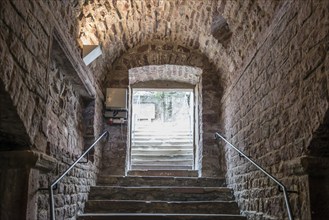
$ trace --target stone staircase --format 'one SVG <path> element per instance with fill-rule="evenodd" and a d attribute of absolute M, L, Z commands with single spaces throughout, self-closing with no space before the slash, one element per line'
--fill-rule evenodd
<path fill-rule="evenodd" d="M 170 176 L 171 170 L 156 173 L 152 172 L 142 171 L 149 176 L 138 176 L 138 172 L 130 173 L 130 176 L 103 176 L 99 177 L 98 184 L 90 189 L 89 199 L 86 204 L 85 213 L 78 216 L 78 220 L 149 220 L 231 220 L 246 220 L 246 218 L 239 215 L 239 210 L 237 204 L 234 200 L 232 190 L 226 187 L 223 179 L 213 178 L 186 177 L 183 170 L 174 174 L 182 174 L 177 177 Z M 152 174 L 164 176 L 151 176 Z M 131 174 L 137 174 L 136 176 Z"/>
<path fill-rule="evenodd" d="M 132 134 L 131 161 L 131 169 L 145 169 L 149 170 L 164 169 L 170 169 L 174 170 L 179 169 L 193 169 L 194 158 L 193 153 L 193 138 L 191 132 L 188 128 L 177 127 L 170 123 L 164 123 L 159 126 L 158 124 L 150 123 L 138 123 Z"/>

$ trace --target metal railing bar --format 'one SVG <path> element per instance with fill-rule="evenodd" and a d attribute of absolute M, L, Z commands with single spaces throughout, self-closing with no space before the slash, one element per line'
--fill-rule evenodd
<path fill-rule="evenodd" d="M 88 153 L 85 161 L 79 161 L 80 164 L 85 164 L 89 162 L 89 151 Z"/>
<path fill-rule="evenodd" d="M 229 146 L 235 150 L 241 155 L 245 158 L 255 166 L 272 180 L 281 187 L 282 190 L 284 195 L 284 198 L 287 210 L 289 220 L 293 220 L 294 219 L 292 214 L 291 207 L 289 200 L 288 192 L 286 186 L 283 184 L 277 179 L 272 175 L 269 173 L 254 161 L 240 150 L 232 144 L 226 139 L 217 132 L 215 134 L 216 140 L 218 137 L 220 138 L 226 142 Z"/>
<path fill-rule="evenodd" d="M 67 170 L 55 180 L 52 183 L 49 187 L 50 201 L 50 218 L 53 220 L 55 220 L 55 211 L 54 202 L 53 189 L 57 184 L 67 173 L 71 171 L 74 167 L 93 147 L 103 138 L 108 135 L 110 134 L 108 133 L 110 132 L 106 131 L 86 150 L 69 168 L 65 169 Z"/>

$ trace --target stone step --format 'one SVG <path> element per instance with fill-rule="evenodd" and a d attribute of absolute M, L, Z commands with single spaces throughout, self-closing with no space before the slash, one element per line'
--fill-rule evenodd
<path fill-rule="evenodd" d="M 174 136 L 172 137 L 181 136 L 192 136 L 192 132 L 190 131 L 178 130 L 174 130 L 167 132 L 157 131 L 150 129 L 146 130 L 136 130 L 131 134 L 138 136 L 136 135 L 145 136 L 143 135 L 151 137 L 154 136 Z"/>
<path fill-rule="evenodd" d="M 131 150 L 134 151 L 154 151 L 159 152 L 164 151 L 172 151 L 185 152 L 189 152 L 189 153 L 193 152 L 193 147 L 191 144 L 187 145 L 181 145 L 183 146 L 175 145 L 171 145 L 167 143 L 163 145 L 161 144 L 156 145 L 156 144 L 149 145 L 145 144 L 137 145 L 132 145 Z"/>
<path fill-rule="evenodd" d="M 107 186 L 95 186 L 91 187 L 89 195 L 89 200 L 143 200 L 151 201 L 149 200 L 175 201 L 200 201 L 204 200 L 221 201 L 233 201 L 233 194 L 231 189 L 224 187 L 170 187 L 166 186 L 158 187 L 160 186 L 152 187 L 129 187 Z"/>
<path fill-rule="evenodd" d="M 160 161 L 158 160 L 165 161 L 173 162 L 180 161 L 193 161 L 193 155 L 183 154 L 170 154 L 164 155 L 166 154 L 150 155 L 146 155 L 132 154 L 131 157 L 132 157 L 132 161 L 137 161 L 135 162 L 142 161 Z"/>
<path fill-rule="evenodd" d="M 145 145 L 156 144 L 154 145 L 164 144 L 175 145 L 175 144 L 179 146 L 182 145 L 192 145 L 193 147 L 193 140 L 189 139 L 176 139 L 172 138 L 164 139 L 165 138 L 161 139 L 159 138 L 155 139 L 143 138 L 144 139 L 141 138 L 137 139 L 131 139 L 132 141 L 132 143 L 136 143 L 140 144 L 145 143 Z"/>
<path fill-rule="evenodd" d="M 153 135 L 157 136 L 158 135 L 162 136 L 171 135 L 188 135 L 192 136 L 192 132 L 188 130 L 180 129 L 182 130 L 173 129 L 165 131 L 163 130 L 156 130 L 152 128 L 135 128 L 135 130 L 131 133 L 134 135 Z"/>
<path fill-rule="evenodd" d="M 151 154 L 149 155 L 162 153 L 167 154 L 192 154 L 193 156 L 193 149 L 183 149 L 169 148 L 165 149 L 161 148 L 160 149 L 156 148 L 132 148 L 131 151 L 134 154 Z"/>
<path fill-rule="evenodd" d="M 182 151 L 175 153 L 172 151 L 145 151 L 133 151 L 132 150 L 131 155 L 139 158 L 143 158 L 148 159 L 152 157 L 156 157 L 159 158 L 164 157 L 164 159 L 169 158 L 189 158 L 193 159 L 193 152 L 189 151 L 183 152 L 185 151 Z"/>
<path fill-rule="evenodd" d="M 145 143 L 147 144 L 152 143 L 156 145 L 159 144 L 164 144 L 168 143 L 171 144 L 171 145 L 176 143 L 178 145 L 182 144 L 186 144 L 193 145 L 193 141 L 192 139 L 182 138 L 147 138 L 133 138 L 130 140 L 134 143 Z"/>
<path fill-rule="evenodd" d="M 171 136 L 178 135 L 189 135 L 191 136 L 193 132 L 192 132 L 188 130 L 181 130 L 173 129 L 168 131 L 160 130 L 155 130 L 151 128 L 144 128 L 140 129 L 138 128 L 133 131 L 132 132 L 133 135 L 141 135 L 162 136 L 168 136 L 173 135 Z"/>
<path fill-rule="evenodd" d="M 176 135 L 165 135 L 167 136 L 161 135 L 151 135 L 147 134 L 143 135 L 145 134 L 139 135 L 141 134 L 134 134 L 136 135 L 132 135 L 132 139 L 180 139 L 191 140 L 192 138 L 192 136 L 187 134 L 185 135 L 186 134 L 182 135 L 184 134 Z"/>
<path fill-rule="evenodd" d="M 189 177 L 190 176 L 197 176 L 197 171 L 193 170 L 132 170 L 127 173 L 131 176 L 100 176 L 98 179 L 98 185 L 90 188 L 89 199 L 85 207 L 86 214 L 82 214 L 77 217 L 81 220 L 90 219 L 127 220 L 131 219 L 148 220 L 146 219 L 155 220 L 159 219 L 168 220 L 240 220 L 246 220 L 246 218 L 239 215 L 239 210 L 237 204 L 234 200 L 233 194 L 231 189 L 221 186 L 225 185 L 224 179 Z"/>
<path fill-rule="evenodd" d="M 167 152 L 161 151 L 163 152 L 152 151 L 149 153 L 142 152 L 136 151 L 138 152 L 133 151 L 135 152 L 131 152 L 131 158 L 134 159 L 143 159 L 147 160 L 152 159 L 174 159 L 172 158 L 179 159 L 193 159 L 194 157 L 193 153 L 192 152 L 182 153 L 173 154 L 172 152 Z"/>
<path fill-rule="evenodd" d="M 143 170 L 132 170 L 128 171 L 128 176 L 163 176 L 182 177 L 197 177 L 198 175 L 198 171 L 196 170 L 187 170 L 183 169 L 179 170 L 169 170 L 165 169 L 161 170 L 149 170 L 145 169 Z"/>
<path fill-rule="evenodd" d="M 239 210 L 236 202 L 230 201 L 151 201 L 129 200 L 90 200 L 86 203 L 85 212 L 98 213 L 181 213 L 185 211 L 192 214 L 234 214 L 239 215 Z"/>
<path fill-rule="evenodd" d="M 159 139 L 149 139 L 147 140 L 132 140 L 133 145 L 158 145 L 163 144 L 164 146 L 167 145 L 171 146 L 174 145 L 188 145 L 193 146 L 193 142 L 192 141 L 175 139 L 167 139 L 163 140 Z"/>
<path fill-rule="evenodd" d="M 193 155 L 187 155 L 183 154 L 177 155 L 170 154 L 164 155 L 165 154 L 153 155 L 146 155 L 132 154 L 131 157 L 132 164 L 134 164 L 134 162 L 138 162 L 135 164 L 137 164 L 144 161 L 145 162 L 152 162 L 154 161 L 155 163 L 159 161 L 164 162 L 168 161 L 170 165 L 171 164 L 177 162 L 184 161 L 184 162 L 188 161 L 193 163 Z"/>
<path fill-rule="evenodd" d="M 137 165 L 133 164 L 132 166 L 131 164 L 131 169 L 136 170 L 165 170 L 163 169 L 172 170 L 179 170 L 177 169 L 184 170 L 192 170 L 193 168 L 192 164 L 190 165 L 185 166 L 181 165 L 171 165 L 173 164 L 167 165 Z"/>
<path fill-rule="evenodd" d="M 178 177 L 156 176 L 157 177 L 149 176 L 109 176 L 98 176 L 97 186 L 178 186 L 185 187 L 183 186 L 198 187 L 221 187 L 226 186 L 225 179 L 223 178 L 210 178 L 188 177 Z"/>
<path fill-rule="evenodd" d="M 189 135 L 179 135 L 173 136 L 175 135 L 169 136 L 158 136 L 142 135 L 134 135 L 133 137 L 132 135 L 132 140 L 141 140 L 139 139 L 144 140 L 144 139 L 147 140 L 167 140 L 171 139 L 175 140 L 175 139 L 179 140 L 183 140 L 192 141 L 192 137 Z"/>
<path fill-rule="evenodd" d="M 143 159 L 137 159 L 133 157 L 132 158 L 131 163 L 134 165 L 153 165 L 160 166 L 158 165 L 165 166 L 169 166 L 173 164 L 177 166 L 177 165 L 182 166 L 188 166 L 193 164 L 193 159 L 178 159 L 174 158 L 162 159 L 155 159 L 157 158 L 151 159 L 147 159 L 149 160 Z"/>
<path fill-rule="evenodd" d="M 135 125 L 134 128 L 135 128 L 134 131 L 137 132 L 150 131 L 154 133 L 164 134 L 168 134 L 176 132 L 178 133 L 180 132 L 191 133 L 191 132 L 190 128 L 184 127 L 186 128 L 178 127 L 171 127 L 167 129 L 164 128 L 166 127 L 161 127 L 159 128 L 147 125 Z"/>
<path fill-rule="evenodd" d="M 172 214 L 164 213 L 160 214 L 138 213 L 91 213 L 89 214 L 80 214 L 78 217 L 79 220 L 246 220 L 246 217 L 240 216 L 241 215 L 219 214 Z"/>
<path fill-rule="evenodd" d="M 149 151 L 148 154 L 146 154 L 135 150 L 131 152 L 131 155 L 138 157 L 142 159 L 149 159 L 154 157 L 158 158 L 169 159 L 175 158 L 177 159 L 181 158 L 184 159 L 189 158 L 193 159 L 193 152 L 189 151 L 186 152 L 182 151 L 176 153 L 164 151 Z"/>
<path fill-rule="evenodd" d="M 137 149 L 152 150 L 156 149 L 161 150 L 173 149 L 174 150 L 193 150 L 193 145 L 189 144 L 176 145 L 165 143 L 167 144 L 161 144 L 143 145 L 144 144 L 138 145 L 134 145 L 132 146 L 132 150 Z"/>

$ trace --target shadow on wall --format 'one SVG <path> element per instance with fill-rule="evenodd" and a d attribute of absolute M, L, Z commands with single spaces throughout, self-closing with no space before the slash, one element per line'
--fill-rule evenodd
<path fill-rule="evenodd" d="M 29 149 L 31 145 L 29 137 L 27 133 L 24 125 L 17 113 L 9 94 L 5 91 L 5 87 L 2 81 L 0 79 L 0 151 L 5 151 L 20 150 Z"/>
<path fill-rule="evenodd" d="M 311 209 L 311 213 L 312 219 L 328 219 L 329 215 L 329 156 L 329 110 L 327 110 L 326 114 L 322 123 L 313 135 L 309 148 L 309 156 L 307 159 L 307 165 L 309 177 L 309 185 Z"/>

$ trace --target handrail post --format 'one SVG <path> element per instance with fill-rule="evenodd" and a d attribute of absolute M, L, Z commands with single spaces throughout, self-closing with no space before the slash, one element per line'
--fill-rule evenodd
<path fill-rule="evenodd" d="M 55 220 L 55 215 L 54 202 L 53 193 L 53 189 L 52 184 L 49 188 L 49 193 L 50 199 L 49 197 L 50 205 L 50 218 L 51 220 Z"/>
<path fill-rule="evenodd" d="M 292 220 L 294 219 L 293 216 L 291 209 L 291 206 L 289 200 L 289 193 L 288 195 L 287 190 L 285 186 L 281 186 L 283 187 L 283 192 L 286 206 L 288 214 L 289 219 Z"/>
<path fill-rule="evenodd" d="M 50 214 L 50 219 L 52 220 L 56 220 L 54 202 L 53 187 L 71 170 L 72 170 L 77 163 L 97 144 L 102 138 L 109 135 L 109 131 L 105 131 L 83 154 L 68 168 L 54 181 L 50 184 L 49 189 L 49 196 Z"/>
<path fill-rule="evenodd" d="M 294 220 L 294 218 L 292 214 L 289 198 L 288 192 L 285 186 L 277 179 L 269 173 L 254 161 L 240 150 L 232 144 L 225 138 L 222 136 L 217 132 L 216 131 L 215 136 L 216 140 L 218 136 L 220 138 L 225 142 L 232 148 L 245 158 L 255 166 L 277 184 L 282 188 L 284 198 L 287 210 L 289 220 Z"/>

